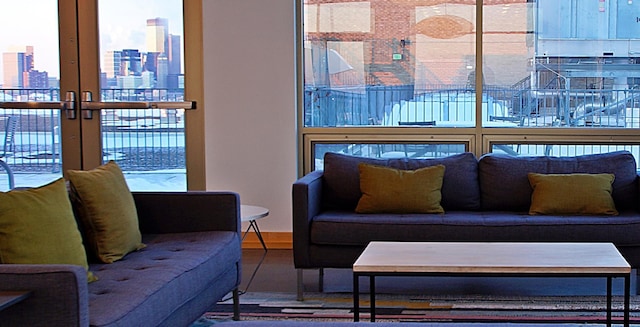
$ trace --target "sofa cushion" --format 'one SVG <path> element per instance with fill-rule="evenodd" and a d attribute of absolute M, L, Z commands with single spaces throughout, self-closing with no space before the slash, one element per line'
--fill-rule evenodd
<path fill-rule="evenodd" d="M 614 174 L 545 174 L 529 173 L 528 177 L 533 190 L 533 192 L 529 214 L 546 214 L 593 215 L 617 215 L 618 212 L 611 196 L 612 184 L 615 178 Z"/>
<path fill-rule="evenodd" d="M 86 236 L 88 247 L 99 260 L 106 263 L 111 263 L 120 259 L 129 252 L 142 248 L 141 236 L 135 202 L 120 168 L 113 160 L 106 164 L 89 171 L 73 170 L 66 171 L 71 187 L 71 197 L 75 206 Z"/>
<path fill-rule="evenodd" d="M 65 181 L 61 178 L 55 181 L 40 187 L 23 190 L 16 190 L 0 193 L 0 263 L 21 264 L 71 264 L 81 266 L 88 270 L 87 257 L 69 199 Z M 92 282 L 95 278 L 92 273 L 88 272 L 88 280 Z"/>
<path fill-rule="evenodd" d="M 519 213 L 502 211 L 450 211 L 443 215 L 423 214 L 360 214 L 348 211 L 332 211 L 323 212 L 314 218 L 310 233 L 310 241 L 312 245 L 330 245 L 336 248 L 343 246 L 364 246 L 371 241 L 441 241 L 462 242 L 469 241 L 486 242 L 517 241 L 528 242 L 615 242 L 616 246 L 637 245 L 637 235 L 634 231 L 640 229 L 640 217 L 635 210 L 620 212 L 619 216 L 582 216 L 578 219 L 572 216 L 552 215 L 530 215 L 526 212 Z M 331 261 L 340 260 L 331 257 Z"/>
<path fill-rule="evenodd" d="M 359 167 L 360 171 L 360 186 L 362 194 L 355 211 L 359 213 L 379 213 L 383 212 L 394 213 L 444 213 L 441 203 L 441 189 L 445 167 L 440 165 L 412 170 L 402 170 L 388 167 L 372 165 L 361 163 Z"/>
<path fill-rule="evenodd" d="M 129 254 L 122 259 L 110 264 L 91 264 L 90 268 L 100 276 L 100 280 L 89 285 L 89 313 L 91 326 L 140 326 L 142 321 L 147 326 L 163 325 L 177 309 L 193 300 L 202 297 L 201 293 L 214 286 L 222 290 L 232 290 L 238 281 L 241 256 L 240 239 L 237 232 L 208 231 L 204 232 L 157 234 L 145 234 L 143 240 L 148 246 L 138 251 Z M 212 294 L 210 301 L 215 304 L 216 299 Z"/>
<path fill-rule="evenodd" d="M 555 157 L 541 156 L 537 157 L 519 156 L 519 157 L 496 153 L 484 154 L 479 160 L 479 179 L 483 210 L 501 210 L 527 212 L 531 204 L 532 189 L 528 180 L 528 173 L 555 174 L 587 173 L 592 174 L 609 173 L 615 176 L 612 194 L 616 207 L 619 211 L 636 208 L 638 195 L 636 183 L 636 162 L 632 154 L 627 151 L 616 151 L 616 152 L 569 157 Z"/>
<path fill-rule="evenodd" d="M 442 196 L 441 204 L 445 211 L 450 210 L 475 210 L 480 209 L 480 191 L 478 183 L 478 162 L 473 153 L 467 152 L 446 157 L 429 159 L 381 159 L 360 157 L 334 153 L 326 153 L 324 157 L 323 188 L 323 204 L 328 208 L 354 210 L 361 196 L 358 163 L 364 163 L 382 166 L 387 166 L 398 169 L 411 170 L 438 165 L 445 165 L 445 170 L 441 192 Z"/>

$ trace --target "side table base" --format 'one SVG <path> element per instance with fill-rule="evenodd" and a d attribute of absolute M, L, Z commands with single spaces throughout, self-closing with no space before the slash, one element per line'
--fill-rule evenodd
<path fill-rule="evenodd" d="M 243 294 L 247 292 L 257 272 L 261 266 L 263 262 L 266 257 L 268 250 L 265 243 L 257 223 L 255 220 L 250 220 L 246 231 L 244 232 L 242 240 L 244 240 L 249 232 L 252 228 L 255 233 L 261 244 L 264 251 L 260 260 L 254 270 L 249 280 L 245 289 L 240 291 L 240 294 Z"/>

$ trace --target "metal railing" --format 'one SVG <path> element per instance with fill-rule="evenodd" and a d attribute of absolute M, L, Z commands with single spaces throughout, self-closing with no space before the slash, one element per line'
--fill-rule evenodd
<path fill-rule="evenodd" d="M 305 126 L 310 127 L 385 126 L 397 126 L 402 125 L 459 127 L 475 125 L 475 91 L 472 87 L 447 85 L 431 86 L 426 89 L 415 89 L 413 85 L 396 86 L 328 87 L 306 86 L 304 94 L 304 108 Z M 524 89 L 517 87 L 483 86 L 483 126 L 500 126 L 494 122 L 504 122 L 504 127 L 585 127 L 604 128 L 608 127 L 629 128 L 640 128 L 640 90 L 635 88 L 621 90 L 605 89 Z"/>
<path fill-rule="evenodd" d="M 114 160 L 126 171 L 147 171 L 185 168 L 185 150 L 183 109 L 131 109 L 129 110 L 101 110 L 101 127 L 103 147 L 103 161 Z M 15 134 L 13 150 L 5 160 L 10 164 L 14 172 L 59 172 L 61 168 L 60 122 L 61 114 L 59 110 L 33 110 L 0 108 L 0 118 L 10 116 L 19 117 L 19 124 Z M 103 89 L 101 94 L 103 101 L 183 101 L 183 90 L 155 89 Z M 56 89 L 0 89 L 0 101 L 60 101 L 60 92 Z M 4 137 L 4 131 L 0 131 L 0 136 Z"/>

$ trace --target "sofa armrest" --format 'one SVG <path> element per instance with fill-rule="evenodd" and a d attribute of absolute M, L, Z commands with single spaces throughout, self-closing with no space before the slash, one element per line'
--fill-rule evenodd
<path fill-rule="evenodd" d="M 167 233 L 209 231 L 231 231 L 239 233 L 241 229 L 240 212 L 240 199 L 238 194 L 233 192 L 205 191 L 188 191 L 186 192 L 132 192 L 136 205 L 140 227 L 142 233 Z"/>
<path fill-rule="evenodd" d="M 318 214 L 322 208 L 323 180 L 322 182 L 323 171 L 318 170 L 310 173 L 294 182 L 292 190 L 293 222 L 293 241 L 294 263 L 296 268 L 311 268 L 309 265 L 310 227 L 312 218 Z"/>
<path fill-rule="evenodd" d="M 87 278 L 86 270 L 82 266 L 66 265 L 0 264 L 0 291 L 31 291 L 28 298 L 0 312 L 0 325 L 5 326 L 89 326 Z"/>

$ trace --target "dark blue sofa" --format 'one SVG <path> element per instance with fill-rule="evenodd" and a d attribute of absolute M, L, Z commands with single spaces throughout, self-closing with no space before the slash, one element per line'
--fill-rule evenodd
<path fill-rule="evenodd" d="M 112 264 L 100 264 L 90 263 L 90 269 L 99 277 L 98 281 L 87 284 L 86 271 L 81 266 L 65 265 L 34 265 L 0 264 L 0 290 L 32 290 L 31 296 L 24 301 L 0 312 L 0 326 L 189 326 L 227 294 L 234 293 L 234 316 L 239 318 L 238 303 L 238 287 L 240 283 L 241 266 L 240 206 L 238 194 L 229 192 L 206 192 L 134 193 L 140 227 L 146 247 L 130 254 Z"/>
<path fill-rule="evenodd" d="M 377 159 L 327 153 L 324 159 L 324 171 L 314 171 L 296 181 L 292 188 L 294 265 L 298 271 L 298 299 L 303 300 L 302 269 L 320 269 L 320 289 L 322 289 L 322 268 L 349 268 L 370 241 L 450 241 L 503 242 L 512 241 L 527 242 L 613 242 L 634 269 L 640 266 L 640 224 L 638 178 L 635 158 L 626 150 L 611 153 L 570 157 L 518 157 L 499 154 L 487 154 L 478 159 L 471 153 L 456 154 L 448 157 L 432 159 Z M 441 192 L 445 214 L 358 214 L 354 210 L 360 197 L 358 166 L 360 162 L 388 166 L 401 169 L 413 169 L 441 164 L 446 167 Z M 527 176 L 528 172 L 547 173 L 615 173 L 612 197 L 620 214 L 616 216 L 588 216 L 528 215 L 532 192 Z"/>

